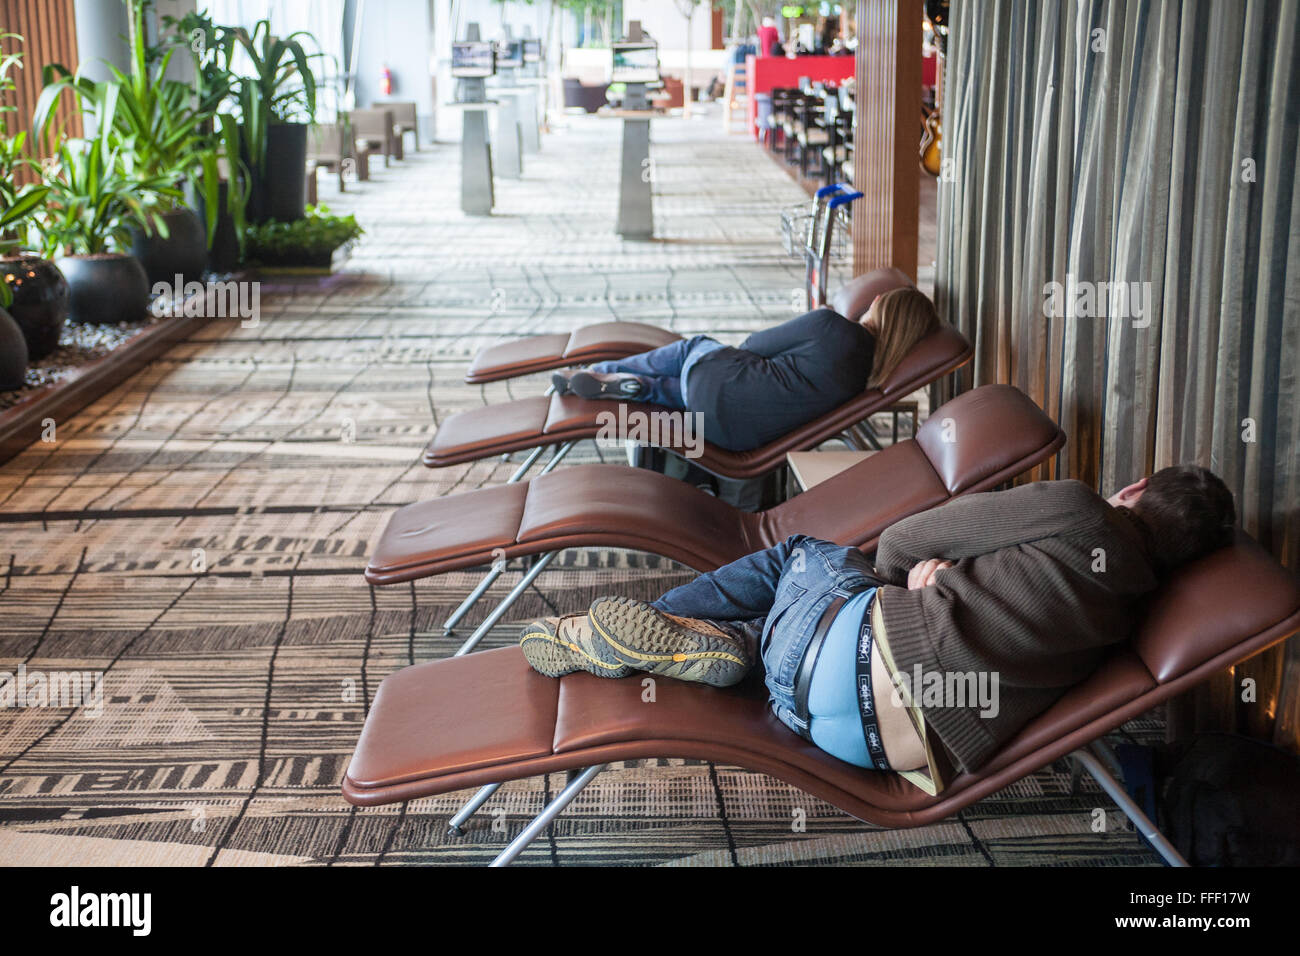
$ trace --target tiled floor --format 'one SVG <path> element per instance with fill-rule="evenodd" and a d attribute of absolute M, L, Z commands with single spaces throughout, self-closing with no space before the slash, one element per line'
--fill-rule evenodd
<path fill-rule="evenodd" d="M 498 181 L 496 215 L 470 219 L 459 213 L 456 146 L 444 144 L 417 153 L 339 196 L 322 175 L 322 199 L 337 211 L 355 211 L 368 233 L 342 273 L 325 281 L 266 280 L 257 327 L 218 319 L 59 429 L 56 443 L 36 445 L 0 469 L 0 670 L 89 670 L 104 675 L 105 709 L 43 707 L 0 712 L 0 858 L 13 862 L 316 863 L 320 864 L 486 862 L 561 783 L 558 777 L 520 781 L 501 790 L 462 839 L 447 837 L 445 823 L 465 793 L 361 812 L 342 802 L 338 786 L 378 681 L 401 665 L 451 654 L 457 643 L 437 626 L 476 578 L 468 571 L 392 588 L 370 588 L 360 574 L 371 546 L 394 506 L 501 483 L 515 466 L 496 459 L 431 472 L 418 464 L 419 451 L 439 422 L 455 411 L 542 390 L 544 377 L 471 388 L 459 380 L 473 351 L 503 336 L 565 329 L 608 318 L 640 319 L 733 341 L 796 312 L 801 269 L 779 250 L 779 212 L 804 193 L 752 143 L 723 135 L 717 118 L 655 121 L 656 241 L 626 243 L 613 234 L 618 128 L 612 120 L 567 116 L 517 181 Z M 610 768 L 579 798 L 522 862 L 678 864 L 839 863 L 1150 863 L 1153 859 L 1094 786 L 1070 798 L 1063 767 L 1047 768 L 940 825 L 897 833 L 873 831 L 835 809 L 761 774 L 691 761 L 666 760 Z M 602 591 L 650 597 L 690 575 L 663 558 L 580 548 L 564 554 L 488 637 L 485 647 L 509 644 L 529 616 L 579 609 Z M 1096 833 L 1094 807 L 1106 808 L 1107 832 Z M 1129 732 L 1148 737 L 1158 726 L 1135 721 Z"/>

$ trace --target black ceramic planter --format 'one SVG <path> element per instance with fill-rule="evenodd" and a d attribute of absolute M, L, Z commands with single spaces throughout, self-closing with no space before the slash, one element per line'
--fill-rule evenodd
<path fill-rule="evenodd" d="M 8 283 L 14 299 L 6 309 L 20 329 L 26 342 L 30 362 L 43 359 L 56 349 L 69 311 L 70 289 L 65 277 L 53 263 L 35 256 L 0 257 L 0 280 Z"/>
<path fill-rule="evenodd" d="M 219 187 L 217 224 L 212 244 L 208 251 L 209 268 L 215 273 L 224 275 L 235 271 L 241 263 L 241 254 L 239 238 L 234 219 L 227 209 L 228 183 L 222 182 Z M 206 233 L 206 202 L 196 190 L 192 190 L 191 200 Z"/>
<path fill-rule="evenodd" d="M 13 318 L 4 309 L 0 308 L 0 390 L 9 390 L 19 388 L 24 384 L 28 355 L 27 345 L 21 329 Z"/>
<path fill-rule="evenodd" d="M 245 163 L 250 170 L 250 192 L 246 215 L 250 222 L 258 223 L 270 220 L 290 222 L 302 219 L 305 215 L 308 125 L 293 123 L 270 124 L 267 131 L 267 159 L 264 173 L 259 173 L 250 157 L 244 156 Z"/>
<path fill-rule="evenodd" d="M 182 283 L 201 280 L 208 267 L 208 252 L 204 222 L 196 212 L 187 208 L 179 208 L 161 216 L 169 232 L 165 238 L 158 231 L 148 236 L 140 229 L 132 229 L 133 242 L 130 251 L 143 268 L 150 288 L 161 282 L 174 285 L 177 275 L 182 276 Z"/>
<path fill-rule="evenodd" d="M 66 277 L 70 290 L 69 319 L 74 322 L 96 324 L 116 324 L 139 321 L 146 314 L 150 300 L 150 286 L 143 267 L 134 256 L 123 254 L 100 254 L 89 256 L 73 256 L 58 260 L 57 264 Z"/>

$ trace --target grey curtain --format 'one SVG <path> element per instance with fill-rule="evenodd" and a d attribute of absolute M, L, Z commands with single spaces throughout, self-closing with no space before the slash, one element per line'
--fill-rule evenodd
<path fill-rule="evenodd" d="M 936 298 L 941 314 L 975 341 L 977 357 L 949 389 L 991 382 L 1011 382 L 1037 400 L 1066 430 L 1070 442 L 1040 477 L 1076 477 L 1109 494 L 1138 476 L 1176 462 L 1198 462 L 1219 473 L 1235 492 L 1244 527 L 1291 567 L 1300 567 L 1300 203 L 1294 202 L 1300 120 L 1299 0 L 953 0 L 945 81 L 944 152 L 951 165 L 940 183 Z M 1235 680 L 1195 699 L 1198 725 L 1234 725 L 1300 750 L 1300 641 L 1239 669 Z M 1259 680 L 1259 705 L 1244 704 L 1233 690 L 1243 675 Z M 1045 290 L 1064 289 L 1059 315 Z M 1138 295 L 1116 299 L 1114 282 Z"/>

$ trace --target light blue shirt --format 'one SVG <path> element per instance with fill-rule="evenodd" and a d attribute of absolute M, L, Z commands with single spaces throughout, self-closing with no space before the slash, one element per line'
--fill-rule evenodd
<path fill-rule="evenodd" d="M 870 610 L 877 588 L 870 588 L 849 598 L 832 621 L 814 667 L 809 689 L 808 708 L 810 717 L 809 732 L 812 740 L 819 748 L 848 763 L 868 769 L 874 768 L 865 740 L 858 700 L 856 677 L 857 646 L 863 623 Z"/>

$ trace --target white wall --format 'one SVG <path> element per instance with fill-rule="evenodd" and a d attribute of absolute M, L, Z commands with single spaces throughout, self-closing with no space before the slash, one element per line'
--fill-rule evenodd
<path fill-rule="evenodd" d="M 687 44 L 687 19 L 681 15 L 674 0 L 623 0 L 624 28 L 627 22 L 640 19 L 643 28 L 649 32 L 662 49 L 685 49 Z M 693 51 L 709 50 L 712 42 L 711 5 L 707 2 L 700 2 L 690 22 L 691 47 Z"/>

